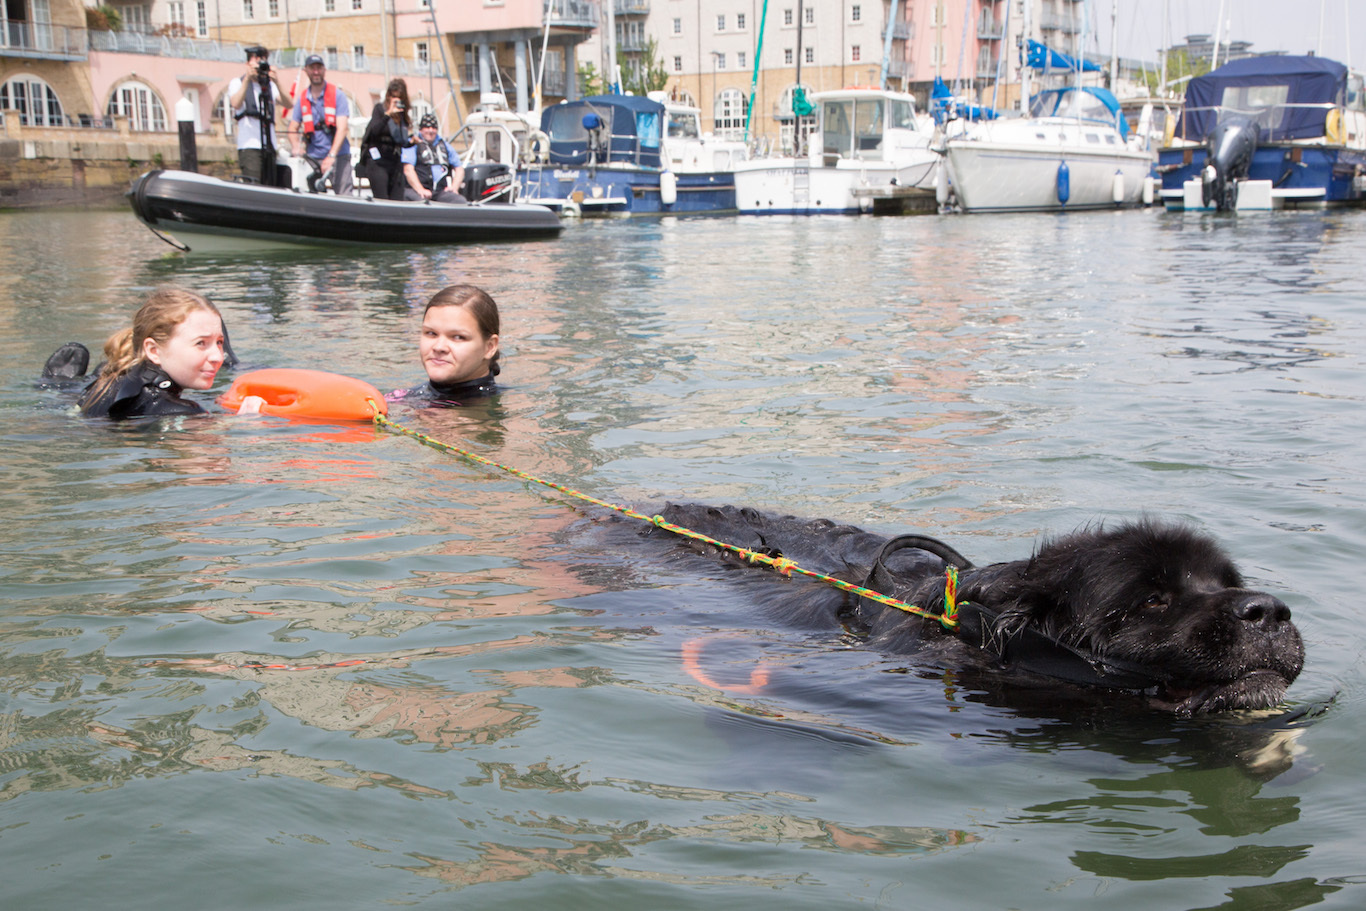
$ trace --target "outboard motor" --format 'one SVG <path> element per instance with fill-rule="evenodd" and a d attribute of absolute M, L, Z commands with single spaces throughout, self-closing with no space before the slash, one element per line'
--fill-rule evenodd
<path fill-rule="evenodd" d="M 1247 178 L 1260 135 L 1260 126 L 1250 118 L 1238 116 L 1225 119 L 1212 130 L 1207 139 L 1207 163 L 1202 173 L 1202 197 L 1204 205 L 1209 206 L 1212 201 L 1217 211 L 1234 210 L 1237 202 L 1237 180 Z"/>
<path fill-rule="evenodd" d="M 481 203 L 492 202 L 507 203 L 513 201 L 515 186 L 511 165 L 493 162 L 466 166 L 465 179 L 460 192 L 470 203 Z"/>

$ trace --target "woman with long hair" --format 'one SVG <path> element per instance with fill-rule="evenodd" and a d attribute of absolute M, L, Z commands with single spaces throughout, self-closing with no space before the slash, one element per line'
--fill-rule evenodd
<path fill-rule="evenodd" d="M 493 395 L 498 391 L 495 378 L 500 373 L 499 354 L 500 315 L 496 303 L 487 292 L 473 285 L 461 284 L 442 289 L 429 300 L 424 311 L 419 342 L 419 354 L 428 378 L 427 384 L 390 394 L 389 400 L 414 399 L 438 406 L 458 405 L 473 399 Z"/>
<path fill-rule="evenodd" d="M 207 298 L 182 288 L 167 286 L 154 290 L 134 316 L 131 326 L 113 334 L 104 345 L 105 361 L 92 385 L 81 396 L 80 407 L 85 416 L 124 419 L 143 416 L 198 414 L 205 410 L 200 404 L 180 397 L 184 389 L 209 389 L 226 357 L 226 341 L 220 312 Z"/>
<path fill-rule="evenodd" d="M 401 150 L 412 144 L 408 89 L 403 78 L 394 78 L 388 85 L 383 101 L 376 104 L 363 138 L 361 147 L 362 165 L 373 195 L 377 199 L 403 199 L 404 180 L 401 159 Z"/>

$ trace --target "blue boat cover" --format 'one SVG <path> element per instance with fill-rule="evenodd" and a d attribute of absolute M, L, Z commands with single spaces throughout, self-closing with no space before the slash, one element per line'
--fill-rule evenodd
<path fill-rule="evenodd" d="M 665 110 L 663 105 L 645 97 L 626 95 L 600 95 L 548 107 L 542 112 L 541 129 L 550 139 L 549 162 L 553 165 L 582 167 L 589 163 L 589 124 L 601 122 L 601 142 L 604 148 L 598 153 L 597 164 L 628 163 L 655 169 L 661 168 L 660 144 Z"/>
<path fill-rule="evenodd" d="M 1255 115 L 1263 128 L 1263 135 L 1271 140 L 1314 138 L 1324 134 L 1326 105 L 1344 103 L 1347 69 L 1342 63 L 1315 56 L 1273 55 L 1235 60 L 1205 75 L 1191 79 L 1187 87 L 1182 118 L 1177 134 L 1191 140 L 1203 140 L 1217 124 L 1221 108 Z"/>
<path fill-rule="evenodd" d="M 1030 39 L 1027 45 L 1028 50 L 1025 65 L 1038 70 L 1050 71 L 1054 70 L 1069 71 L 1097 72 L 1101 70 L 1097 64 L 1087 60 L 1080 60 L 1053 50 L 1040 42 Z"/>
<path fill-rule="evenodd" d="M 930 97 L 930 112 L 936 124 L 943 124 L 948 120 L 960 117 L 969 120 L 992 120 L 998 117 L 997 111 L 993 108 L 974 103 L 963 101 L 955 97 L 941 77 L 936 76 Z"/>

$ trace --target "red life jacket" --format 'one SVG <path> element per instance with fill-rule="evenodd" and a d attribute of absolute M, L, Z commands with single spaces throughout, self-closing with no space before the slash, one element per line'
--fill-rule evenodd
<path fill-rule="evenodd" d="M 324 124 L 328 132 L 335 132 L 337 112 L 336 102 L 337 90 L 334 84 L 324 82 L 323 102 Z M 313 132 L 315 128 L 315 123 L 310 102 L 310 92 L 306 86 L 300 101 L 303 133 L 307 134 Z"/>

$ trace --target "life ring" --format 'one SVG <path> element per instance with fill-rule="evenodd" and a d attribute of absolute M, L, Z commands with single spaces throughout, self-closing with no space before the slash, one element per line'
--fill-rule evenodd
<path fill-rule="evenodd" d="M 1342 118 L 1342 109 L 1334 107 L 1327 112 L 1325 120 L 1325 138 L 1329 143 L 1337 145 L 1343 143 Z"/>
<path fill-rule="evenodd" d="M 258 412 L 268 415 L 346 421 L 371 421 L 376 414 L 387 415 L 387 403 L 377 388 L 361 380 L 328 372 L 297 368 L 270 368 L 254 371 L 237 377 L 217 402 L 225 408 L 238 411 L 248 396 L 255 396 L 263 400 Z"/>
<path fill-rule="evenodd" d="M 548 160 L 550 149 L 550 140 L 547 134 L 539 129 L 529 133 L 527 140 L 527 152 L 532 160 L 544 162 Z"/>

